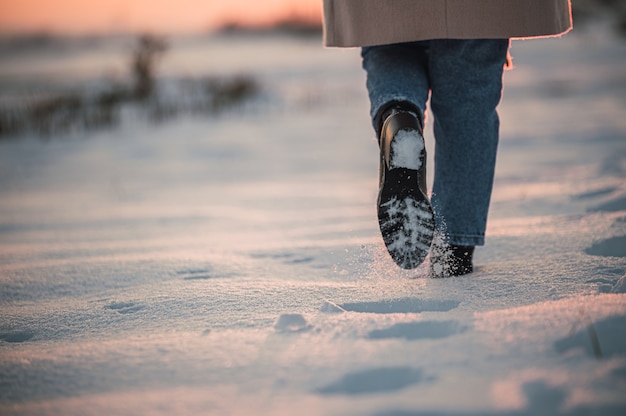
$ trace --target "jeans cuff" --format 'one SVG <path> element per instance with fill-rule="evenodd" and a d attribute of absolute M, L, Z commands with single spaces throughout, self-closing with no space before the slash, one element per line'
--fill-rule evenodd
<path fill-rule="evenodd" d="M 450 245 L 466 246 L 483 246 L 485 243 L 485 235 L 478 235 L 456 234 L 451 235 L 447 235 L 447 239 Z"/>

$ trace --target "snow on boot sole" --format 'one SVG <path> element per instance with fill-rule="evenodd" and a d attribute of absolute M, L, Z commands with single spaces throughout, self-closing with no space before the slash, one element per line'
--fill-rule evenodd
<path fill-rule="evenodd" d="M 429 252 L 434 235 L 435 225 L 432 207 L 427 197 L 420 189 L 418 185 L 418 171 L 413 169 L 401 168 L 386 170 L 383 185 L 379 193 L 378 216 L 379 224 L 383 239 L 389 253 L 396 264 L 405 269 L 413 269 L 421 265 Z"/>

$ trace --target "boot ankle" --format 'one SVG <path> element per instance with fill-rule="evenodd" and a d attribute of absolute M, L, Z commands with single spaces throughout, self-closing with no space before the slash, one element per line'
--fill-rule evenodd
<path fill-rule="evenodd" d="M 450 266 L 450 276 L 459 276 L 471 273 L 473 272 L 473 258 L 474 246 L 463 246 L 451 245 L 449 249 L 451 253 Z"/>
<path fill-rule="evenodd" d="M 430 272 L 432 277 L 436 278 L 440 278 L 465 275 L 473 272 L 473 258 L 474 246 L 445 245 L 434 249 L 431 253 L 431 261 Z"/>

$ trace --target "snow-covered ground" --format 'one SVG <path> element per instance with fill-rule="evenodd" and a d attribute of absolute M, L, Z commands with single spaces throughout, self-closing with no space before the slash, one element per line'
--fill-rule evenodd
<path fill-rule="evenodd" d="M 562 39 L 515 42 L 512 49 L 516 69 L 506 72 L 499 160 L 486 246 L 476 251 L 476 273 L 462 278 L 429 279 L 425 267 L 412 272 L 400 271 L 387 256 L 379 234 L 375 211 L 378 151 L 368 117 L 368 104 L 357 50 L 323 50 L 318 39 L 300 40 L 271 37 L 200 38 L 175 42 L 163 63 L 163 76 L 246 73 L 260 79 L 265 95 L 241 110 L 214 117 L 182 117 L 156 126 L 143 119 L 128 119 L 112 130 L 43 140 L 32 137 L 0 141 L 0 414 L 151 415 L 288 415 L 624 415 L 626 409 L 626 287 L 622 278 L 626 272 L 626 44 L 599 30 L 571 34 Z M 58 82 L 100 75 L 94 70 L 124 59 L 88 48 L 59 60 L 21 55 L 0 64 L 0 74 L 5 88 L 13 75 L 28 86 L 42 71 Z M 433 154 L 432 132 L 427 132 L 427 146 Z"/>

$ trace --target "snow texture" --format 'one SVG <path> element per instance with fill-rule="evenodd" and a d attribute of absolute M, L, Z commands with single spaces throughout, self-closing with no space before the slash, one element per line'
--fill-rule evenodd
<path fill-rule="evenodd" d="M 282 314 L 279 318 L 277 322 L 274 327 L 277 332 L 289 333 L 290 332 L 294 333 L 307 331 L 312 328 L 307 322 L 305 318 L 300 314 Z"/>
<path fill-rule="evenodd" d="M 419 170 L 421 166 L 421 154 L 424 149 L 424 141 L 423 139 L 416 130 L 400 130 L 395 135 L 391 143 L 391 158 L 389 164 L 391 168 L 406 168 L 415 170 Z"/>
<path fill-rule="evenodd" d="M 412 272 L 396 267 L 381 240 L 376 213 L 378 150 L 368 117 L 369 106 L 358 51 L 322 49 L 319 39 L 301 40 L 270 36 L 200 37 L 175 38 L 162 63 L 163 77 L 250 73 L 264 86 L 264 95 L 240 110 L 208 118 L 184 117 L 156 126 L 125 112 L 115 130 L 59 137 L 8 139 L 0 142 L 0 414 L 5 415 L 396 415 L 622 415 L 626 413 L 626 296 L 624 292 L 626 217 L 626 44 L 600 30 L 575 31 L 563 38 L 512 43 L 516 69 L 505 73 L 504 99 L 500 107 L 501 141 L 485 247 L 476 249 L 474 274 L 458 278 L 428 279 L 428 261 Z M 90 43 L 65 50 L 62 60 L 40 50 L 2 51 L 0 90 L 12 94 L 19 84 L 48 88 L 92 82 L 124 60 L 125 49 Z M 430 116 L 424 134 L 429 155 L 435 154 Z"/>

